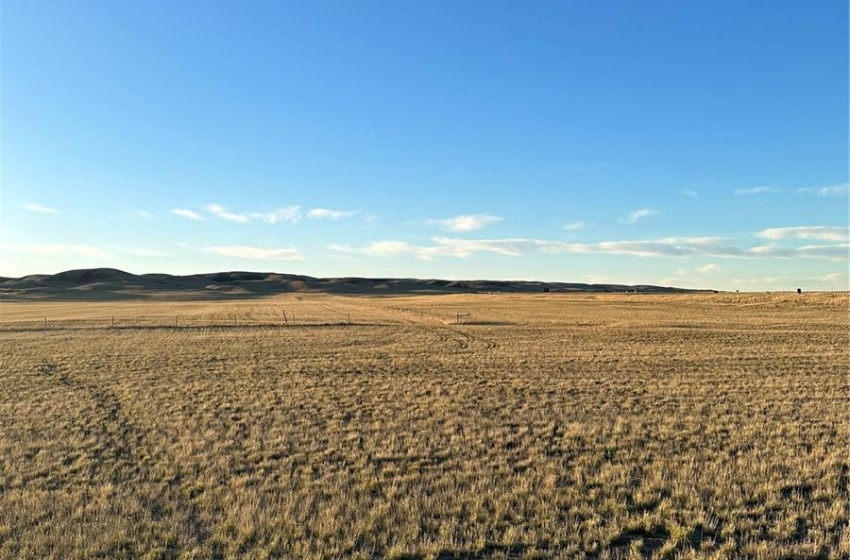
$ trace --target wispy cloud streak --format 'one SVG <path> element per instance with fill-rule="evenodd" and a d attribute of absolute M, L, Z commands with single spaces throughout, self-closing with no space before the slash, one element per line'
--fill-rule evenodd
<path fill-rule="evenodd" d="M 229 211 L 221 205 L 216 203 L 210 203 L 203 208 L 211 214 L 227 221 L 246 224 L 255 221 L 260 221 L 271 224 L 283 222 L 298 223 L 302 217 L 301 207 L 296 205 L 277 208 L 267 212 L 234 213 Z"/>
<path fill-rule="evenodd" d="M 644 208 L 632 211 L 622 222 L 628 224 L 633 224 L 644 218 L 657 214 L 657 212 L 651 209 L 647 208 Z"/>
<path fill-rule="evenodd" d="M 456 232 L 467 232 L 479 230 L 487 226 L 502 221 L 501 217 L 484 214 L 475 214 L 473 215 L 461 215 L 451 218 L 446 219 L 428 220 L 428 223 L 437 225 L 449 231 Z"/>
<path fill-rule="evenodd" d="M 303 255 L 299 250 L 294 248 L 278 248 L 270 249 L 247 246 L 215 246 L 202 249 L 206 252 L 217 254 L 222 256 L 260 260 L 303 260 Z"/>
<path fill-rule="evenodd" d="M 773 240 L 792 239 L 815 240 L 832 241 L 836 242 L 847 241 L 850 236 L 850 228 L 843 226 L 799 226 L 797 227 L 791 227 L 771 228 L 763 230 L 757 234 L 760 237 Z"/>
<path fill-rule="evenodd" d="M 324 208 L 313 208 L 308 211 L 307 217 L 311 219 L 319 219 L 338 220 L 356 215 L 356 211 L 347 211 L 335 210 Z"/>
<path fill-rule="evenodd" d="M 823 197 L 838 196 L 847 196 L 850 191 L 850 184 L 844 183 L 845 184 L 840 184 L 821 187 L 806 187 L 797 189 L 796 192 L 806 194 L 812 194 Z"/>
<path fill-rule="evenodd" d="M 733 193 L 738 196 L 748 196 L 752 195 L 773 194 L 782 192 L 782 189 L 772 186 L 757 186 L 759 187 L 743 188 L 734 189 Z"/>
<path fill-rule="evenodd" d="M 564 230 L 569 231 L 576 231 L 584 229 L 589 225 L 583 221 L 578 220 L 565 224 L 563 227 Z"/>
<path fill-rule="evenodd" d="M 121 253 L 132 256 L 144 258 L 162 258 L 171 256 L 170 254 L 159 251 L 141 248 L 116 248 L 115 251 Z"/>
<path fill-rule="evenodd" d="M 354 252 L 368 255 L 385 257 L 406 255 L 425 260 L 433 260 L 440 257 L 466 258 L 479 253 L 492 253 L 508 256 L 519 256 L 534 251 L 549 254 L 606 254 L 639 257 L 698 257 L 746 259 L 751 258 L 807 258 L 831 260 L 847 260 L 847 245 L 843 244 L 796 247 L 769 245 L 741 246 L 730 239 L 711 237 L 664 238 L 648 240 L 608 241 L 592 243 L 573 243 L 558 241 L 519 238 L 511 239 L 481 239 L 475 240 L 441 237 L 434 237 L 430 246 L 414 245 L 405 241 L 387 240 L 375 242 L 359 249 L 341 245 L 331 245 L 332 249 L 344 252 Z M 706 268 L 704 272 L 710 272 L 713 268 Z"/>
<path fill-rule="evenodd" d="M 177 208 L 170 211 L 175 215 L 183 218 L 188 219 L 195 221 L 202 221 L 204 217 L 189 209 Z"/>
<path fill-rule="evenodd" d="M 81 244 L 45 244 L 43 245 L 25 245 L 18 248 L 19 251 L 29 254 L 43 256 L 70 256 L 96 258 L 108 258 L 112 256 L 109 252 L 99 247 Z"/>
<path fill-rule="evenodd" d="M 222 206 L 218 204 L 212 203 L 205 206 L 204 209 L 208 212 L 222 219 L 229 221 L 241 223 L 248 223 L 251 219 L 249 215 L 245 214 L 240 214 L 229 212 Z"/>
<path fill-rule="evenodd" d="M 35 203 L 26 203 L 22 206 L 27 210 L 33 212 L 42 213 L 57 214 L 60 212 L 56 209 L 39 204 Z"/>

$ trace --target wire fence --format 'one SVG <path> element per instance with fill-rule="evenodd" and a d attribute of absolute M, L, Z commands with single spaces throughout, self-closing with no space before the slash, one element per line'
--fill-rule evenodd
<path fill-rule="evenodd" d="M 377 326 L 411 323 L 391 315 L 375 314 L 364 316 L 349 313 L 315 312 L 297 314 L 291 311 L 282 311 L 278 314 L 266 314 L 260 317 L 241 314 L 229 314 L 200 316 L 196 315 L 167 315 L 109 316 L 76 318 L 72 317 L 53 318 L 45 317 L 38 319 L 0 321 L 0 333 L 5 332 L 71 330 L 172 329 L 280 328 L 350 326 Z M 472 319 L 472 313 L 446 312 L 433 318 L 444 324 L 470 324 Z"/>
<path fill-rule="evenodd" d="M 235 317 L 197 317 L 173 315 L 164 316 L 111 317 L 99 318 L 64 318 L 58 319 L 44 318 L 37 320 L 5 321 L 0 322 L 0 332 L 6 331 L 61 330 L 75 329 L 80 330 L 105 329 L 187 329 L 210 328 L 247 328 L 252 327 L 279 328 L 313 326 L 368 325 L 382 324 L 375 320 L 357 321 L 348 314 L 336 318 L 320 317 L 303 317 L 287 316 L 286 320 L 280 319 Z"/>

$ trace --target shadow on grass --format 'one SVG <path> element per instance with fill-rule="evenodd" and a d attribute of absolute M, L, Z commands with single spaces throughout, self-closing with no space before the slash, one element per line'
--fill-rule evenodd
<path fill-rule="evenodd" d="M 651 530 L 639 529 L 623 532 L 612 541 L 610 547 L 616 551 L 620 551 L 630 549 L 634 541 L 640 541 L 639 549 L 640 553 L 647 556 L 651 556 L 655 552 L 663 547 L 665 543 L 670 537 L 670 532 L 663 528 L 654 528 Z"/>
<path fill-rule="evenodd" d="M 376 560 L 386 558 L 393 560 L 426 560 L 431 557 L 440 560 L 484 560 L 492 558 L 496 555 L 501 559 L 512 560 L 540 558 L 546 558 L 550 556 L 546 553 L 550 546 L 544 542 L 534 545 L 522 543 L 517 543 L 510 545 L 502 545 L 491 543 L 480 549 L 474 550 L 441 550 L 436 555 L 412 554 L 401 554 L 389 556 L 380 555 L 372 556 Z"/>

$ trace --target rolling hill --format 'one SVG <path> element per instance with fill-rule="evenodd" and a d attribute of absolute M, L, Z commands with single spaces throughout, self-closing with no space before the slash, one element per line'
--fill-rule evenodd
<path fill-rule="evenodd" d="M 155 273 L 137 275 L 109 268 L 71 270 L 51 275 L 30 275 L 19 278 L 0 278 L 0 299 L 130 299 L 160 297 L 191 299 L 254 297 L 290 292 L 313 292 L 356 295 L 479 293 L 592 292 L 681 293 L 699 291 L 664 286 L 518 281 L 418 279 L 412 278 L 361 278 L 357 277 L 323 278 L 281 273 L 236 271 L 198 274 L 181 276 Z"/>

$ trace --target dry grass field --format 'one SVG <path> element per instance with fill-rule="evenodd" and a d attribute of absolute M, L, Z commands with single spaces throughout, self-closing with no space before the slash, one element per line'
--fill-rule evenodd
<path fill-rule="evenodd" d="M 350 297 L 315 294 L 290 294 L 220 302 L 190 301 L 0 302 L 0 558 L 306 558 L 406 559 L 605 558 L 850 558 L 850 301 L 847 294 L 535 295 L 494 294 L 392 297 Z"/>

